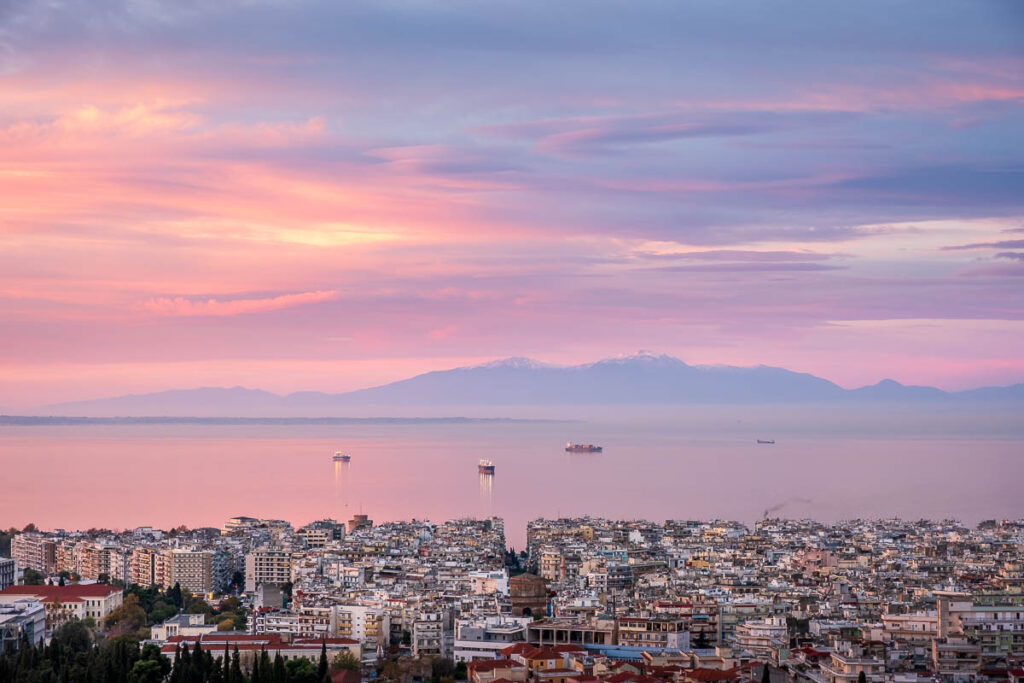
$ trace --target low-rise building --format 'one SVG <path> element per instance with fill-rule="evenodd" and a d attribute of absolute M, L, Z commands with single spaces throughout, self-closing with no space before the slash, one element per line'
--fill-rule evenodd
<path fill-rule="evenodd" d="M 46 616 L 46 628 L 49 633 L 71 619 L 81 619 L 92 618 L 98 622 L 123 603 L 123 590 L 104 584 L 72 584 L 64 586 L 41 585 L 37 586 L 11 586 L 0 592 L 0 605 L 13 603 L 26 597 L 35 598 L 44 605 Z"/>
<path fill-rule="evenodd" d="M 205 614 L 180 614 L 172 617 L 159 624 L 152 627 L 151 632 L 151 639 L 158 642 L 164 642 L 175 636 L 195 637 L 214 632 L 218 629 L 215 624 L 205 624 Z"/>
<path fill-rule="evenodd" d="M 46 611 L 42 603 L 36 598 L 27 596 L 8 602 L 0 603 L 0 652 L 16 648 L 23 639 L 34 645 L 44 643 L 46 636 Z"/>
<path fill-rule="evenodd" d="M 454 635 L 454 650 L 453 657 L 456 662 L 462 661 L 467 662 L 483 659 L 498 659 L 502 650 L 516 643 L 526 641 L 531 621 L 530 617 L 511 617 L 499 615 L 490 615 L 476 618 L 463 618 L 455 620 Z"/>

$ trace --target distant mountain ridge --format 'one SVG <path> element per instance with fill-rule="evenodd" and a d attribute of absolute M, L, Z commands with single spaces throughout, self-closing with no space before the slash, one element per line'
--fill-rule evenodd
<path fill-rule="evenodd" d="M 43 414 L 132 416 L 145 415 L 292 415 L 321 416 L 356 407 L 474 406 L 643 405 L 795 403 L 945 402 L 1024 401 L 1024 384 L 950 392 L 931 387 L 907 386 L 889 379 L 850 391 L 814 375 L 768 366 L 743 367 L 690 365 L 666 354 L 641 353 L 573 366 L 551 365 L 525 358 L 511 358 L 478 365 L 430 372 L 380 386 L 342 393 L 302 391 L 283 396 L 256 389 L 207 387 L 57 404 L 43 408 Z"/>

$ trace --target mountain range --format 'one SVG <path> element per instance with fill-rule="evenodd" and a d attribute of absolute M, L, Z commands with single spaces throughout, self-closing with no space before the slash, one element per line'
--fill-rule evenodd
<path fill-rule="evenodd" d="M 385 385 L 343 393 L 301 391 L 283 396 L 258 389 L 206 387 L 56 404 L 36 410 L 37 414 L 96 416 L 216 416 L 279 415 L 328 416 L 368 408 L 395 409 L 453 407 L 496 408 L 510 406 L 660 406 L 704 404 L 851 403 L 947 403 L 1024 402 L 1024 384 L 950 392 L 931 387 L 908 386 L 889 379 L 850 391 L 822 378 L 777 367 L 761 366 L 750 367 L 690 365 L 672 356 L 643 353 L 572 366 L 555 366 L 524 358 L 511 358 L 481 365 L 430 372 Z"/>

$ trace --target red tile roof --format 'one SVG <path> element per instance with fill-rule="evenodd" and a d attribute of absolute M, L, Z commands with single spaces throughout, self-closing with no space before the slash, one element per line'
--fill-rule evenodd
<path fill-rule="evenodd" d="M 72 584 L 63 586 L 37 585 L 22 585 L 10 586 L 0 591 L 0 595 L 11 595 L 37 597 L 43 602 L 80 602 L 87 598 L 104 598 L 116 593 L 120 593 L 122 589 L 104 584 Z"/>
<path fill-rule="evenodd" d="M 478 660 L 467 662 L 466 666 L 468 671 L 483 672 L 492 671 L 497 669 L 524 668 L 524 664 L 508 659 L 495 659 L 493 660 Z"/>
<path fill-rule="evenodd" d="M 359 672 L 350 670 L 341 670 L 331 675 L 331 679 L 332 683 L 361 683 L 361 675 Z"/>
<path fill-rule="evenodd" d="M 173 653 L 179 644 L 186 643 L 192 649 L 199 640 L 204 649 L 223 649 L 226 644 L 232 648 L 236 647 L 241 651 L 257 651 L 265 649 L 271 652 L 278 650 L 306 650 L 312 652 L 318 652 L 325 641 L 328 646 L 340 646 L 357 645 L 358 641 L 346 638 L 296 638 L 289 642 L 284 642 L 279 634 L 260 635 L 213 632 L 199 636 L 173 636 L 160 648 L 163 653 Z"/>
<path fill-rule="evenodd" d="M 736 679 L 737 675 L 735 670 L 723 670 L 702 668 L 698 668 L 691 671 L 686 674 L 688 678 L 703 683 L 712 683 Z"/>

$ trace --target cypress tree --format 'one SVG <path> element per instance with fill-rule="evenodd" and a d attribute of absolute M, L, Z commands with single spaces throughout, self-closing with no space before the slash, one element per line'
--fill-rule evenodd
<path fill-rule="evenodd" d="M 233 650 L 231 662 L 230 677 L 231 683 L 244 683 L 244 678 L 241 669 L 239 652 L 236 644 Z"/>
<path fill-rule="evenodd" d="M 192 673 L 190 679 L 195 683 L 204 683 L 206 676 L 206 668 L 205 653 L 201 647 L 201 638 L 196 643 L 192 655 L 192 665 L 191 669 Z"/>
<path fill-rule="evenodd" d="M 866 683 L 866 675 L 864 671 L 863 670 L 859 672 L 858 677 L 858 683 Z"/>
<path fill-rule="evenodd" d="M 288 676 L 283 657 L 281 655 L 279 650 L 275 657 L 273 667 L 274 676 L 273 679 L 273 683 L 288 683 Z"/>
<path fill-rule="evenodd" d="M 267 651 L 264 648 L 261 653 L 260 666 L 260 683 L 272 683 L 273 677 L 272 665 Z"/>
<path fill-rule="evenodd" d="M 232 683 L 231 670 L 230 664 L 231 660 L 227 642 L 225 642 L 223 659 L 222 663 L 223 671 L 222 680 L 226 683 Z"/>
<path fill-rule="evenodd" d="M 770 683 L 770 672 L 769 667 L 767 662 L 763 664 L 762 670 L 761 683 Z"/>
<path fill-rule="evenodd" d="M 181 683 L 185 680 L 182 674 L 182 657 L 181 648 L 180 644 L 175 646 L 175 655 L 170 676 L 170 683 Z"/>
<path fill-rule="evenodd" d="M 328 672 L 328 663 L 326 647 L 326 639 L 323 639 L 318 668 L 317 676 L 318 680 L 322 681 Z"/>

